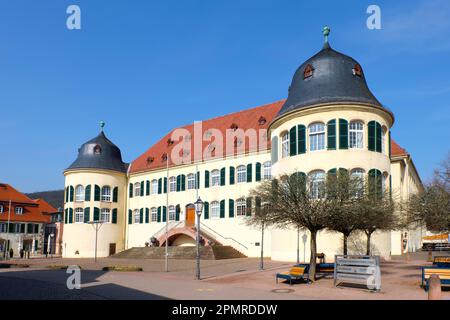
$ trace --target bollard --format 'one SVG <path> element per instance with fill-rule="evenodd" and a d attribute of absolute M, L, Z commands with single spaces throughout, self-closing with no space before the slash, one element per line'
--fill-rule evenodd
<path fill-rule="evenodd" d="M 431 275 L 428 281 L 428 300 L 441 300 L 441 284 L 439 276 L 435 274 Z"/>
<path fill-rule="evenodd" d="M 428 257 L 427 261 L 429 262 L 433 262 L 433 257 L 432 250 L 429 250 L 428 253 Z"/>

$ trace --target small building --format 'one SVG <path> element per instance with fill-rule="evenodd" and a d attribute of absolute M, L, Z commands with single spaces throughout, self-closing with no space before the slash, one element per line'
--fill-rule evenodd
<path fill-rule="evenodd" d="M 58 211 L 42 199 L 34 200 L 17 190 L 8 184 L 0 183 L 0 253 L 4 258 L 11 248 L 15 257 L 19 256 L 21 249 L 30 252 L 30 255 L 38 255 L 43 254 L 44 244 L 45 228 L 51 221 L 51 214 Z"/>

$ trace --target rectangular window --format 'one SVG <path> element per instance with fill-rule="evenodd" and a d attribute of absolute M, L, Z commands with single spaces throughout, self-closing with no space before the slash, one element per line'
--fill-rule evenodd
<path fill-rule="evenodd" d="M 289 155 L 289 133 L 286 132 L 282 137 L 282 145 L 281 143 L 282 151 L 282 158 L 288 157 Z"/>
<path fill-rule="evenodd" d="M 15 214 L 20 215 L 24 214 L 23 213 L 23 207 L 15 207 Z"/>
<path fill-rule="evenodd" d="M 75 223 L 83 223 L 84 221 L 84 212 L 83 208 L 76 208 L 75 211 Z"/>
<path fill-rule="evenodd" d="M 7 229 L 7 224 L 3 223 L 1 224 L 0 225 L 0 233 L 6 233 Z"/>
<path fill-rule="evenodd" d="M 140 212 L 137 208 L 135 211 L 134 209 L 134 223 L 140 223 Z"/>
<path fill-rule="evenodd" d="M 153 222 L 157 222 L 157 208 L 153 207 L 155 208 L 151 208 L 151 221 Z"/>
<path fill-rule="evenodd" d="M 169 221 L 175 221 L 176 219 L 176 213 L 175 206 L 169 206 Z"/>
<path fill-rule="evenodd" d="M 247 171 L 245 166 L 238 166 L 237 169 L 237 183 L 246 182 L 247 180 Z"/>
<path fill-rule="evenodd" d="M 151 186 L 151 194 L 153 195 L 158 193 L 158 182 L 155 178 L 153 181 L 152 179 Z"/>
<path fill-rule="evenodd" d="M 193 174 L 189 174 L 187 177 L 188 187 L 187 185 L 188 190 L 195 189 L 196 187 L 195 175 Z"/>
<path fill-rule="evenodd" d="M 174 177 L 170 177 L 169 182 L 169 191 L 171 192 L 175 192 L 176 190 L 176 178 Z"/>
<path fill-rule="evenodd" d="M 219 186 L 220 184 L 220 171 L 218 170 L 213 170 L 211 173 L 211 185 L 214 186 Z"/>
<path fill-rule="evenodd" d="M 244 199 L 240 199 L 236 201 L 236 216 L 245 216 L 246 214 L 246 200 Z"/>
<path fill-rule="evenodd" d="M 104 208 L 101 209 L 101 213 L 100 217 L 101 221 L 106 222 L 110 222 L 110 209 Z"/>
<path fill-rule="evenodd" d="M 268 161 L 263 164 L 263 179 L 266 180 L 270 180 L 272 178 L 271 173 L 271 163 L 272 162 Z"/>
<path fill-rule="evenodd" d="M 210 209 L 210 218 L 214 219 L 215 218 L 220 218 L 220 209 L 219 202 L 215 201 L 213 202 L 211 202 Z"/>
<path fill-rule="evenodd" d="M 138 182 L 134 184 L 134 194 L 135 198 L 136 196 L 140 196 L 141 192 L 141 184 Z"/>
<path fill-rule="evenodd" d="M 309 133 L 310 151 L 314 151 L 321 150 L 325 149 L 325 127 L 323 123 L 317 123 L 309 126 Z"/>
<path fill-rule="evenodd" d="M 358 121 L 354 121 L 349 123 L 349 148 L 363 148 L 363 123 Z"/>

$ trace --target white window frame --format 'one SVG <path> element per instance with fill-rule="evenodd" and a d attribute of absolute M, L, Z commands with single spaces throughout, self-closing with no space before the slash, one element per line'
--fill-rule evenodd
<path fill-rule="evenodd" d="M 20 233 L 21 225 L 21 223 L 15 223 L 14 226 L 14 233 Z"/>
<path fill-rule="evenodd" d="M 0 223 L 0 233 L 6 233 L 7 228 L 7 224 L 5 223 Z"/>
<path fill-rule="evenodd" d="M 173 176 L 169 178 L 169 192 L 176 192 L 176 183 L 177 185 L 176 177 Z"/>
<path fill-rule="evenodd" d="M 153 179 L 151 182 L 151 194 L 153 195 L 158 193 L 158 181 L 157 179 Z"/>
<path fill-rule="evenodd" d="M 189 190 L 196 189 L 196 175 L 191 173 L 187 175 L 187 189 Z"/>
<path fill-rule="evenodd" d="M 245 165 L 241 165 L 236 168 L 237 183 L 242 183 L 247 182 L 247 169 Z"/>
<path fill-rule="evenodd" d="M 271 161 L 267 161 L 263 163 L 263 180 L 270 180 L 272 179 L 271 170 Z"/>
<path fill-rule="evenodd" d="M 139 209 L 136 209 L 133 211 L 133 215 L 134 219 L 133 219 L 135 224 L 137 224 L 141 223 L 140 218 L 140 211 Z"/>
<path fill-rule="evenodd" d="M 110 186 L 103 186 L 101 190 L 101 201 L 104 202 L 110 202 L 112 201 L 112 197 L 111 188 Z"/>
<path fill-rule="evenodd" d="M 220 218 L 220 203 L 217 201 L 212 201 L 210 205 L 210 218 L 212 219 L 216 219 Z"/>
<path fill-rule="evenodd" d="M 386 142 L 386 135 L 387 131 L 383 126 L 382 129 L 381 135 L 382 141 L 382 154 L 385 154 L 386 153 L 385 149 L 386 150 L 385 144 Z"/>
<path fill-rule="evenodd" d="M 170 207 L 169 205 L 168 212 L 168 217 L 169 221 L 175 221 L 176 219 L 176 210 L 175 206 L 171 205 Z"/>
<path fill-rule="evenodd" d="M 18 206 L 16 207 L 15 207 L 14 211 L 16 215 L 23 215 L 23 207 L 19 206 Z"/>
<path fill-rule="evenodd" d="M 136 197 L 140 196 L 141 192 L 141 184 L 140 182 L 136 182 L 135 184 L 134 182 L 134 197 Z"/>
<path fill-rule="evenodd" d="M 220 186 L 220 171 L 217 169 L 211 171 L 211 185 L 212 187 L 216 186 Z"/>
<path fill-rule="evenodd" d="M 75 208 L 74 213 L 74 219 L 75 223 L 84 223 L 84 209 L 82 208 Z"/>
<path fill-rule="evenodd" d="M 348 145 L 350 149 L 363 149 L 364 147 L 364 124 L 362 121 L 356 120 L 355 121 L 351 121 L 349 124 L 349 128 Z"/>
<path fill-rule="evenodd" d="M 85 190 L 83 185 L 77 185 L 75 189 L 75 202 L 81 202 L 85 200 Z"/>
<path fill-rule="evenodd" d="M 324 171 L 320 170 L 314 170 L 316 171 L 312 171 L 309 175 L 309 179 L 310 195 L 312 199 L 316 199 L 323 198 L 325 195 L 321 191 L 321 187 L 324 188 L 325 184 L 326 175 Z"/>
<path fill-rule="evenodd" d="M 313 152 L 316 151 L 326 150 L 325 139 L 325 124 L 321 122 L 316 122 L 314 123 L 313 123 L 308 126 L 309 144 L 309 150 Z"/>
<path fill-rule="evenodd" d="M 290 139 L 289 132 L 285 132 L 281 137 L 281 154 L 282 158 L 285 158 L 289 156 L 290 154 Z"/>
<path fill-rule="evenodd" d="M 361 168 L 354 168 L 356 169 L 352 169 L 350 175 L 352 177 L 358 177 L 360 180 L 362 184 L 360 187 L 360 191 L 356 192 L 358 193 L 354 195 L 357 197 L 361 197 L 364 192 L 364 184 L 365 170 Z"/>
<path fill-rule="evenodd" d="M 246 199 L 243 198 L 241 199 L 236 200 L 236 217 L 242 216 L 246 216 Z"/>
<path fill-rule="evenodd" d="M 1 215 L 4 211 L 4 206 L 2 205 L 0 205 L 0 213 Z"/>
<path fill-rule="evenodd" d="M 156 207 L 152 207 L 150 211 L 151 213 L 151 222 L 157 222 L 157 209 Z"/>
<path fill-rule="evenodd" d="M 111 214 L 111 210 L 108 208 L 102 208 L 100 212 L 100 221 L 104 222 L 105 223 L 109 223 L 110 221 Z"/>

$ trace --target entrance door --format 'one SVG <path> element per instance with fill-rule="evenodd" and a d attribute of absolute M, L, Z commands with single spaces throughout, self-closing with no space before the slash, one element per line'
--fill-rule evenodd
<path fill-rule="evenodd" d="M 193 226 L 195 223 L 195 209 L 193 208 L 186 208 L 186 226 Z"/>
<path fill-rule="evenodd" d="M 109 246 L 109 254 L 110 256 L 115 254 L 116 252 L 116 243 L 110 243 Z"/>

